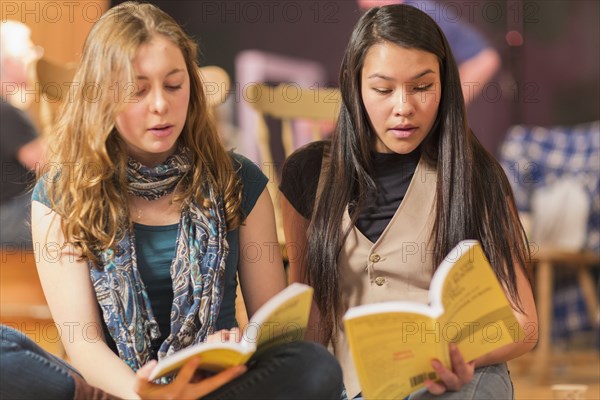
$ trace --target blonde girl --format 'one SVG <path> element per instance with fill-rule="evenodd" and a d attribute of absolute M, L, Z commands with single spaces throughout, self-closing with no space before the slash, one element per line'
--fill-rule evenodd
<path fill-rule="evenodd" d="M 2 396 L 9 398 L 79 398 L 83 397 L 160 398 L 287 398 L 339 398 L 340 368 L 324 348 L 303 342 L 272 347 L 247 364 L 203 379 L 195 375 L 198 360 L 189 361 L 171 382 L 153 383 L 146 380 L 157 360 L 190 345 L 208 340 L 235 340 L 237 336 L 235 314 L 236 273 L 239 279 L 250 316 L 268 299 L 286 286 L 281 257 L 268 251 L 272 243 L 277 243 L 272 205 L 266 187 L 267 179 L 261 171 L 244 157 L 225 151 L 210 116 L 196 62 L 196 45 L 168 15 L 152 5 L 127 2 L 108 11 L 93 27 L 84 46 L 81 62 L 51 146 L 50 165 L 56 167 L 40 177 L 32 196 L 33 234 L 40 278 L 54 319 L 62 334 L 61 338 L 72 366 L 52 357 L 14 330 L 2 327 Z M 244 257 L 244 248 L 251 244 L 267 256 L 253 261 Z M 50 256 L 48 249 L 59 252 Z"/>

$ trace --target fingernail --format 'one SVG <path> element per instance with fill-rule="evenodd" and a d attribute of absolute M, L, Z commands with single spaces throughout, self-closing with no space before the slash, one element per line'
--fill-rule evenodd
<path fill-rule="evenodd" d="M 436 360 L 432 360 L 432 365 L 434 369 L 438 369 L 441 368 L 441 364 L 440 362 Z"/>

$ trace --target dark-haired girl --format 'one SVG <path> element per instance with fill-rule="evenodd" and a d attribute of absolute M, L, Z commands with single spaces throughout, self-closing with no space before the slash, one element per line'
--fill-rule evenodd
<path fill-rule="evenodd" d="M 292 279 L 309 283 L 315 288 L 316 307 L 313 311 L 312 339 L 326 343 L 332 340 L 338 360 L 342 365 L 348 399 L 359 395 L 360 390 L 340 319 L 349 307 L 382 301 L 407 300 L 426 302 L 430 281 L 436 266 L 459 241 L 466 239 L 479 240 L 511 302 L 517 319 L 526 329 L 528 337 L 467 363 L 454 346 L 450 348 L 452 365 L 449 370 L 433 359 L 431 364 L 441 380 L 426 382 L 426 390 L 412 394 L 414 399 L 438 395 L 454 399 L 487 398 L 512 398 L 513 392 L 505 362 L 530 350 L 537 340 L 537 316 L 526 268 L 527 244 L 516 210 L 508 181 L 498 163 L 480 144 L 468 126 L 457 67 L 444 34 L 428 15 L 409 5 L 392 5 L 369 10 L 356 25 L 345 53 L 340 73 L 342 101 L 338 123 L 331 143 L 317 142 L 299 150 L 286 161 L 281 185 L 285 232 L 289 248 Z"/>

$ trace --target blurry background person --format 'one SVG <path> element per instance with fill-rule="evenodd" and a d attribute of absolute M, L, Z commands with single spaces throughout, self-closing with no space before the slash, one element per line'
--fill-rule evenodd
<path fill-rule="evenodd" d="M 41 54 L 40 48 L 33 45 L 30 38 L 30 28 L 19 22 L 7 20 L 0 23 L 0 77 L 1 83 L 0 96 L 0 166 L 1 170 L 0 203 L 0 242 L 2 246 L 11 245 L 22 247 L 31 247 L 31 234 L 29 221 L 30 209 L 30 185 L 34 176 L 33 171 L 41 160 L 44 152 L 44 146 L 32 122 L 25 112 L 10 103 L 20 100 L 17 90 L 27 84 L 29 67 Z"/>

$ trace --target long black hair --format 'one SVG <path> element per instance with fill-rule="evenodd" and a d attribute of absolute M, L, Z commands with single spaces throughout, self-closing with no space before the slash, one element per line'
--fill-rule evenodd
<path fill-rule="evenodd" d="M 524 233 L 517 214 L 509 182 L 497 161 L 481 145 L 468 126 L 458 69 L 445 36 L 433 19 L 416 8 L 406 5 L 398 4 L 369 9 L 357 24 L 347 46 L 340 71 L 341 109 L 330 151 L 330 164 L 323 176 L 323 189 L 315 204 L 309 229 L 306 280 L 315 288 L 315 301 L 320 311 L 325 332 L 330 333 L 336 328 L 342 314 L 340 279 L 337 259 L 348 231 L 343 232 L 341 223 L 344 211 L 350 202 L 354 202 L 351 215 L 352 225 L 356 222 L 367 192 L 375 188 L 372 172 L 372 152 L 375 135 L 361 97 L 361 73 L 367 52 L 375 44 L 387 42 L 406 48 L 422 50 L 434 54 L 439 61 L 442 90 L 437 116 L 431 131 L 420 146 L 422 158 L 437 169 L 436 216 L 431 238 L 434 248 L 433 258 L 436 267 L 460 240 L 479 239 L 497 275 L 515 304 L 520 308 L 517 291 L 515 267 L 524 268 L 528 249 Z"/>

